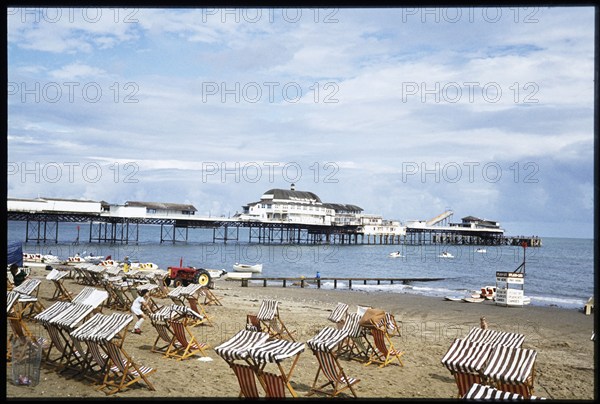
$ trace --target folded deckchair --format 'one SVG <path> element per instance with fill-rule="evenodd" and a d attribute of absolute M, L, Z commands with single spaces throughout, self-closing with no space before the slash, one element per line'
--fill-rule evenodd
<path fill-rule="evenodd" d="M 287 339 L 296 342 L 292 334 L 296 331 L 289 331 L 282 320 L 279 314 L 278 301 L 269 299 L 264 299 L 262 302 L 257 315 L 256 316 L 260 323 L 260 328 L 266 331 L 272 338 Z"/>
<path fill-rule="evenodd" d="M 519 394 L 503 391 L 490 386 L 483 385 L 478 383 L 474 383 L 462 398 L 466 400 L 476 400 L 480 401 L 484 400 L 497 401 L 504 401 L 508 400 L 513 401 L 517 400 L 518 401 L 526 399 L 533 400 L 544 400 L 545 398 L 531 395 L 533 396 L 526 397 Z"/>

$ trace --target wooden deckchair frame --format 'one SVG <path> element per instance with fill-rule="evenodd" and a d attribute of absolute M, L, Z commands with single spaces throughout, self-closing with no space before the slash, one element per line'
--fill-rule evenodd
<path fill-rule="evenodd" d="M 171 327 L 174 336 L 164 356 L 176 358 L 178 360 L 183 360 L 197 354 L 204 357 L 208 356 L 205 351 L 210 347 L 207 343 L 199 342 L 187 326 L 187 317 L 183 319 L 179 319 L 167 320 Z"/>
<path fill-rule="evenodd" d="M 334 397 L 343 392 L 349 390 L 355 398 L 358 398 L 353 386 L 361 381 L 360 379 L 350 378 L 346 375 L 343 368 L 340 364 L 334 352 L 321 350 L 313 350 L 313 353 L 317 359 L 319 367 L 312 386 L 307 396 L 311 395 L 318 392 L 329 396 Z M 317 384 L 321 373 L 328 381 L 318 387 Z M 328 386 L 330 388 L 325 390 Z"/>
<path fill-rule="evenodd" d="M 101 389 L 109 388 L 104 394 L 110 395 L 126 389 L 133 384 L 142 382 L 145 383 L 149 390 L 155 391 L 154 387 L 147 376 L 156 372 L 156 369 L 142 365 L 138 365 L 128 353 L 119 345 L 109 341 L 103 344 L 105 351 L 108 355 L 111 364 L 106 372 Z"/>
<path fill-rule="evenodd" d="M 394 346 L 386 324 L 383 321 L 380 326 L 371 321 L 371 335 L 372 335 L 375 348 L 371 353 L 369 360 L 365 365 L 369 365 L 372 363 L 380 363 L 379 368 L 384 367 L 394 362 L 395 358 L 398 362 L 399 366 L 404 366 L 404 365 L 401 359 L 405 352 L 397 350 Z"/>
<path fill-rule="evenodd" d="M 265 330 L 272 338 L 276 338 L 289 340 L 295 342 L 293 335 L 296 331 L 289 331 L 280 316 L 279 309 L 279 302 L 271 299 L 263 299 L 257 317 L 261 325 L 261 329 Z"/>

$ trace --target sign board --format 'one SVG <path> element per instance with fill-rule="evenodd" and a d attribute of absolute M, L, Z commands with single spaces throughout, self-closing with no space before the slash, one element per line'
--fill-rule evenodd
<path fill-rule="evenodd" d="M 504 306 L 523 306 L 524 296 L 524 273 L 502 272 L 496 272 L 496 304 Z"/>

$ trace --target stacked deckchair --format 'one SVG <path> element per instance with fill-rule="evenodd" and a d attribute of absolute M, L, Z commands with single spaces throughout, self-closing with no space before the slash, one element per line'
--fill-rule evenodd
<path fill-rule="evenodd" d="M 98 313 L 71 334 L 73 338 L 86 343 L 91 354 L 94 362 L 103 374 L 101 385 L 96 390 L 103 390 L 107 396 L 121 391 L 137 383 L 143 383 L 151 390 L 156 390 L 148 378 L 156 369 L 139 364 L 124 348 L 124 341 L 127 334 L 127 327 L 133 319 L 133 315 L 114 313 L 108 316 Z M 92 369 L 89 364 L 87 369 Z"/>
<path fill-rule="evenodd" d="M 360 380 L 346 375 L 343 368 L 338 360 L 338 353 L 345 339 L 348 338 L 348 331 L 343 329 L 336 329 L 329 327 L 325 327 L 316 335 L 306 342 L 317 359 L 319 367 L 312 386 L 308 394 L 321 393 L 334 397 L 343 392 L 349 389 L 353 396 L 357 397 L 354 387 Z M 325 383 L 318 386 L 319 377 L 321 374 L 326 379 Z"/>
<path fill-rule="evenodd" d="M 506 332 L 501 332 L 489 329 L 472 328 L 464 339 L 457 338 L 442 359 L 442 364 L 454 375 L 458 390 L 457 397 L 463 397 L 474 383 L 493 386 L 501 390 L 520 394 L 527 398 L 533 394 L 533 384 L 535 369 L 536 351 L 521 348 L 525 338 L 522 334 Z"/>

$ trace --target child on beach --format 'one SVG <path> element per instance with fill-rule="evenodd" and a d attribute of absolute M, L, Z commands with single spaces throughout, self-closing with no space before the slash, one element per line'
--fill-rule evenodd
<path fill-rule="evenodd" d="M 132 304 L 131 309 L 132 313 L 138 318 L 137 322 L 135 323 L 133 333 L 140 334 L 142 333 L 141 326 L 145 319 L 144 310 L 148 311 L 150 310 L 147 302 L 145 296 L 148 291 L 147 289 L 143 289 L 138 291 L 138 296 Z"/>

